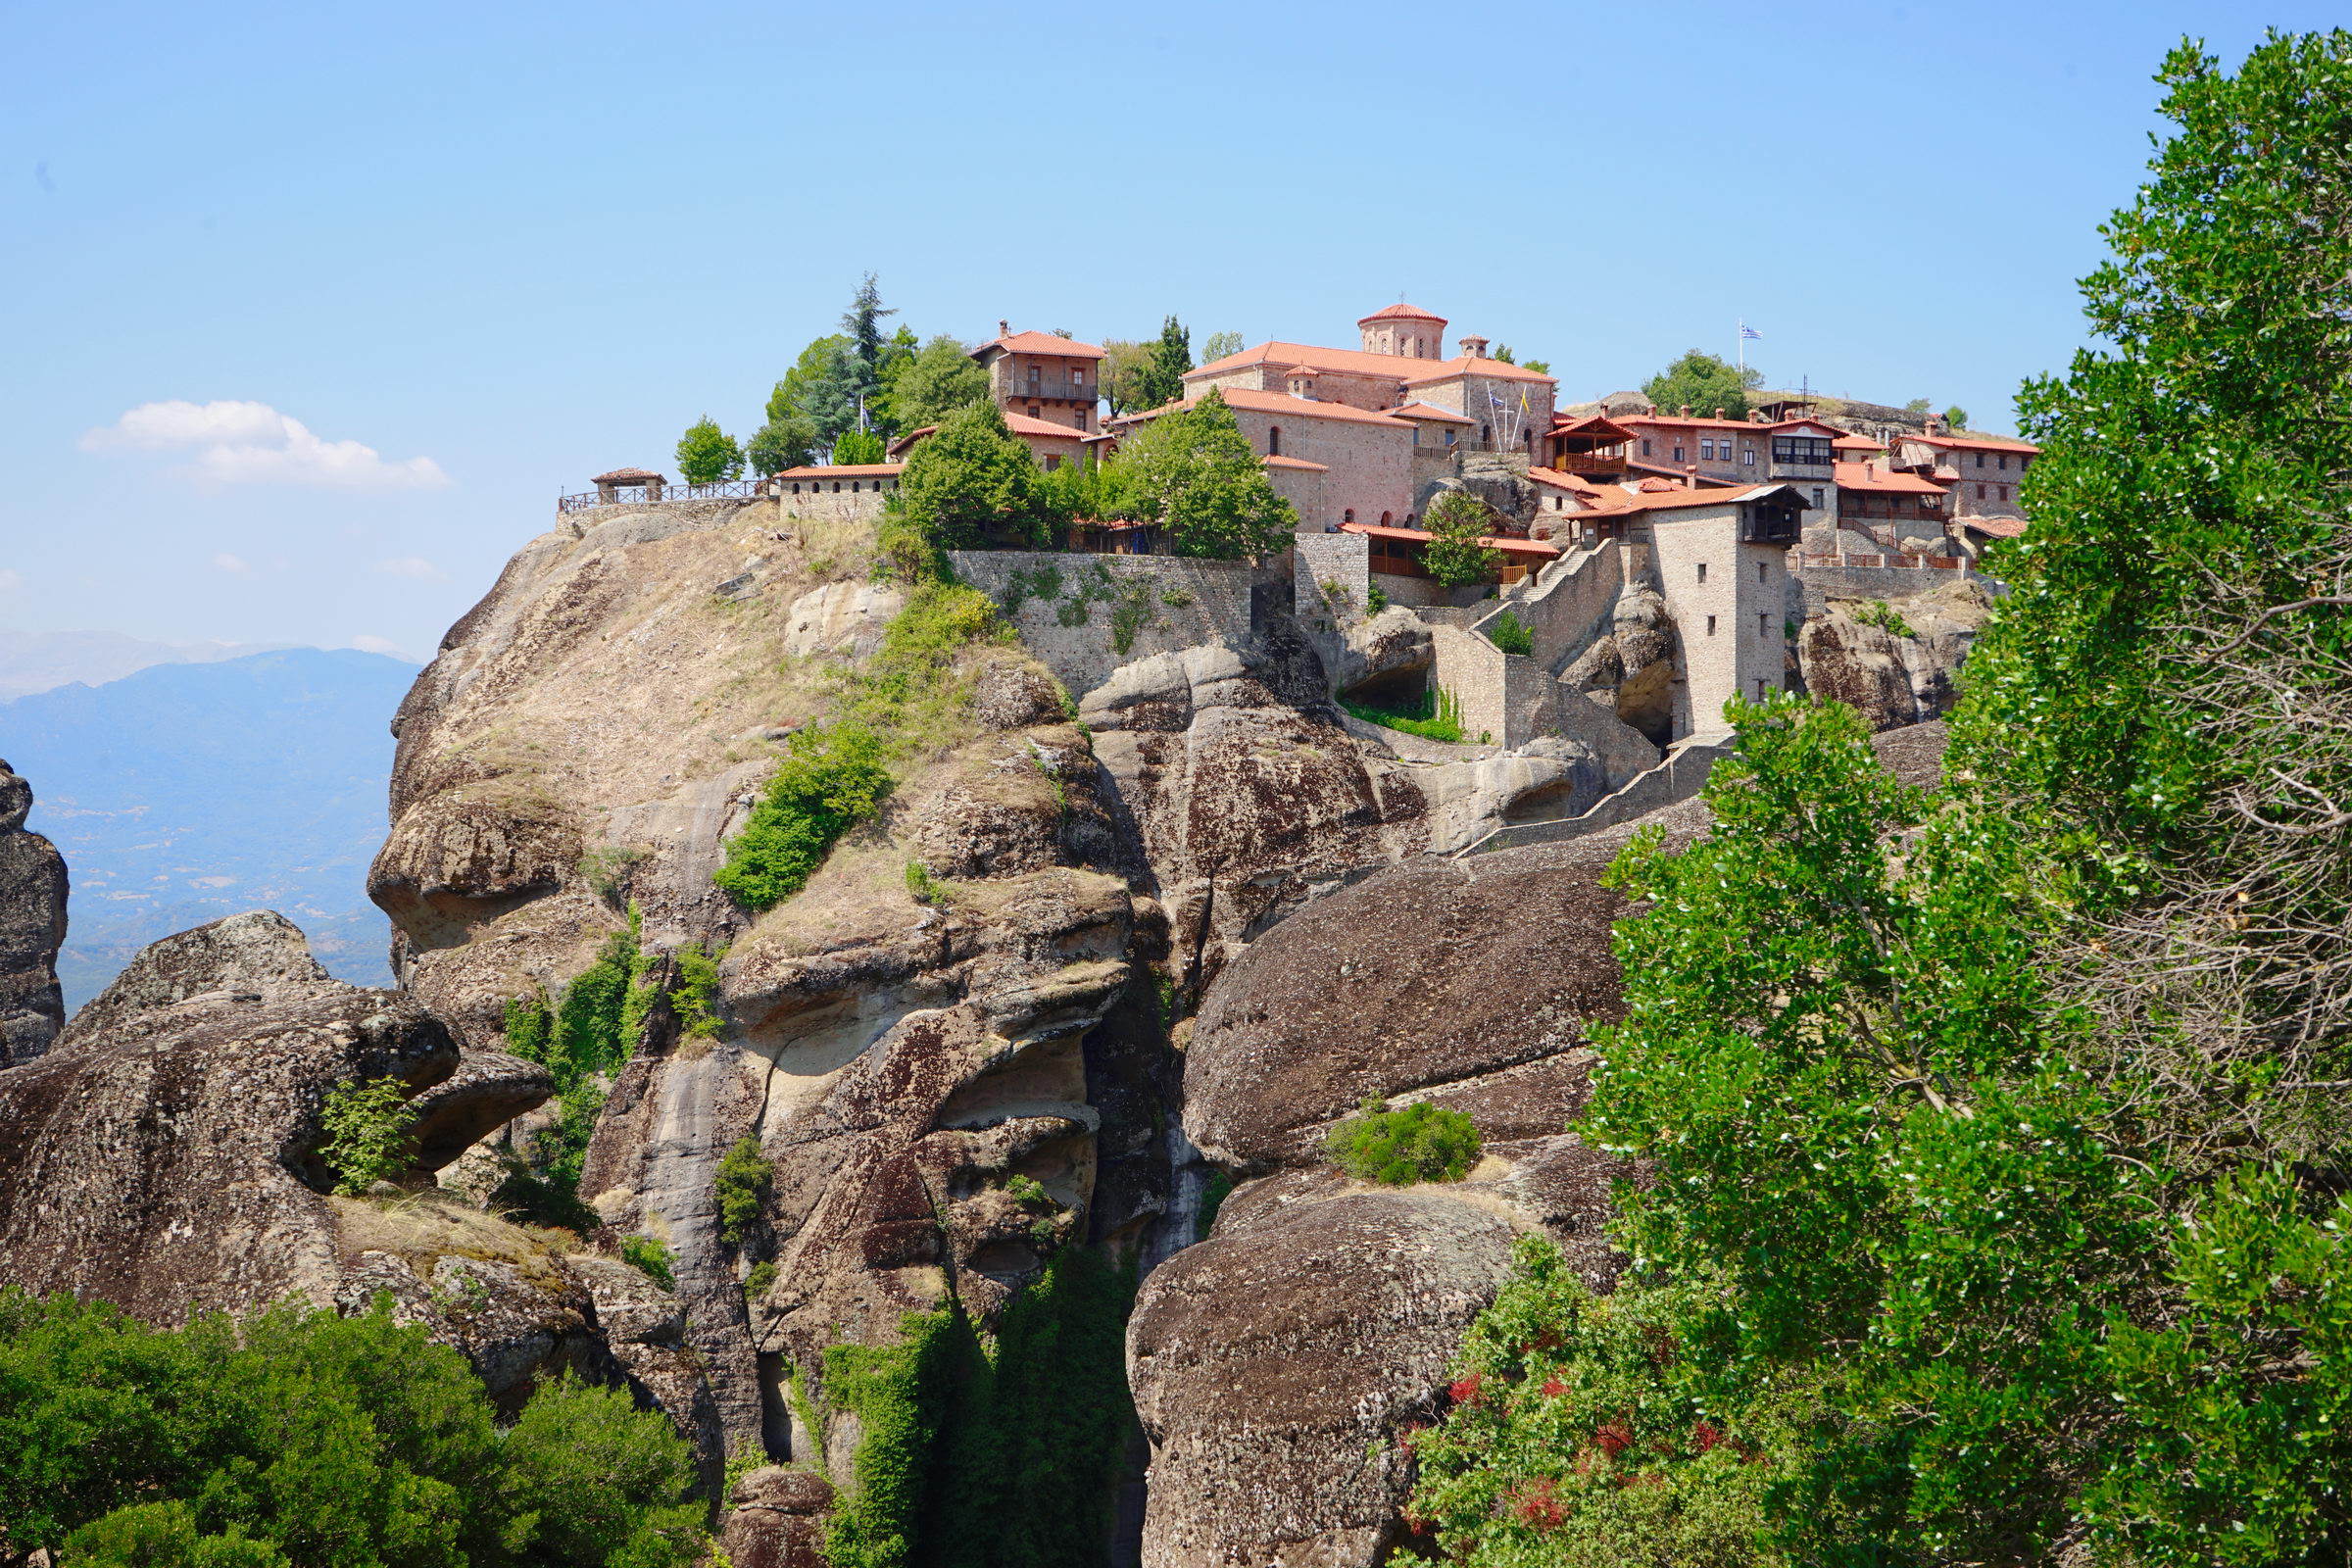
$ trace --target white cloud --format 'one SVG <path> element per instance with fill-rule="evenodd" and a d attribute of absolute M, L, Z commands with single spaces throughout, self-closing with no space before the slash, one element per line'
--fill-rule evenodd
<path fill-rule="evenodd" d="M 433 563 L 417 555 L 391 558 L 374 563 L 370 569 L 376 573 L 430 582 L 444 582 L 448 580 L 447 574 Z"/>
<path fill-rule="evenodd" d="M 399 656 L 400 651 L 397 645 L 387 639 L 369 634 L 361 634 L 351 638 L 351 645 L 355 650 L 383 655 Z"/>
<path fill-rule="evenodd" d="M 394 463 L 359 441 L 323 441 L 299 420 L 258 402 L 217 401 L 201 405 L 183 401 L 149 403 L 127 411 L 115 424 L 86 431 L 78 444 L 89 453 L 192 451 L 193 460 L 175 471 L 185 478 L 220 483 L 276 483 L 358 489 L 441 488 L 452 482 L 432 460 L 423 456 Z"/>
<path fill-rule="evenodd" d="M 225 552 L 216 553 L 213 559 L 213 564 L 218 569 L 238 575 L 251 574 L 252 566 L 238 556 Z"/>

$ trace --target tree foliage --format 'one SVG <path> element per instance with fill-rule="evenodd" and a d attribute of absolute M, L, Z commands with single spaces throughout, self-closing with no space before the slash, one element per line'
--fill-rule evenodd
<path fill-rule="evenodd" d="M 1261 459 L 1241 430 L 1222 395 L 1213 389 L 1189 410 L 1175 410 L 1152 420 L 1128 440 L 1111 466 L 1117 473 L 1119 503 L 1129 515 L 1152 520 L 1166 530 L 1174 554 L 1227 560 L 1274 554 L 1288 547 L 1298 523 L 1296 510 L 1271 487 Z"/>
<path fill-rule="evenodd" d="M 842 1568 L 1095 1568 L 1107 1550 L 1111 1496 L 1134 1417 L 1124 1375 L 1124 1326 L 1134 1283 L 1089 1252 L 1062 1252 L 1004 1308 L 992 1352 L 957 1307 L 907 1317 L 895 1348 L 837 1346 L 825 1352 L 827 1396 L 859 1416 L 866 1434 L 853 1458 L 855 1484 L 833 1514 L 826 1543 L 828 1560 Z"/>
<path fill-rule="evenodd" d="M 689 484 L 702 484 L 740 477 L 743 466 L 743 456 L 734 438 L 725 434 L 708 415 L 687 429 L 676 447 L 675 456 L 682 476 Z"/>
<path fill-rule="evenodd" d="M 1502 561 L 1501 553 L 1481 541 L 1493 535 L 1495 524 L 1492 511 L 1466 491 L 1455 490 L 1440 495 L 1423 518 L 1423 527 L 1434 536 L 1423 548 L 1423 564 L 1433 579 L 1446 587 L 1459 587 L 1493 579 Z"/>
<path fill-rule="evenodd" d="M 736 1143 L 720 1160 L 714 1178 L 714 1196 L 721 1239 L 731 1246 L 740 1246 L 758 1221 L 772 1179 L 773 1165 L 764 1155 L 758 1138 L 748 1135 Z"/>
<path fill-rule="evenodd" d="M 1230 331 L 1220 331 L 1211 334 L 1205 339 L 1200 351 L 1200 364 L 1206 366 L 1239 353 L 1247 346 L 1241 333 Z"/>
<path fill-rule="evenodd" d="M 972 360 L 968 346 L 955 337 L 938 334 L 912 353 L 891 387 L 890 414 L 893 425 L 900 433 L 943 422 L 951 416 L 986 398 L 988 390 L 987 369 Z"/>
<path fill-rule="evenodd" d="M 851 430 L 842 434 L 835 442 L 831 457 L 834 464 L 848 466 L 882 464 L 886 458 L 886 446 L 881 436 L 870 431 Z"/>
<path fill-rule="evenodd" d="M 1189 332 L 1172 314 L 1164 318 L 1162 331 L 1135 370 L 1130 386 L 1137 409 L 1158 408 L 1183 397 L 1183 375 L 1193 368 Z"/>
<path fill-rule="evenodd" d="M 354 1318 L 286 1304 L 236 1321 L 206 1313 L 178 1330 L 151 1329 L 102 1303 L 31 1297 L 0 1292 L 0 1553 L 14 1562 L 42 1547 L 70 1562 L 124 1567 L 278 1568 L 291 1564 L 361 1568 L 684 1567 L 700 1555 L 702 1508 L 683 1499 L 694 1475 L 690 1451 L 663 1415 L 636 1410 L 629 1395 L 564 1381 L 543 1387 L 504 1432 L 465 1356 L 391 1319 L 389 1298 Z"/>
<path fill-rule="evenodd" d="M 1618 1234 L 1636 1259 L 1625 1307 L 1659 1314 L 1660 1353 L 1638 1391 L 1668 1433 L 1690 1411 L 1771 1471 L 1753 1523 L 1723 1515 L 1706 1550 L 1752 1549 L 1809 1563 L 2124 1562 L 2138 1568 L 2311 1568 L 2351 1558 L 2352 1131 L 2340 1112 L 2352 1043 L 2352 476 L 2323 431 L 2352 399 L 2352 229 L 2338 220 L 2352 177 L 2352 33 L 2268 40 L 2233 75 L 2192 45 L 2167 58 L 2165 112 L 2177 126 L 2084 291 L 2102 345 L 2020 398 L 2026 430 L 2044 450 L 2025 480 L 2034 525 L 1995 561 L 2012 591 L 1975 651 L 1941 798 L 1903 788 L 1878 771 L 1860 722 L 1839 707 L 1733 707 L 1742 749 L 1710 778 L 1711 836 L 1675 856 L 1638 843 L 1616 879 L 1647 911 L 1619 927 L 1628 1015 L 1603 1036 L 1590 1129 L 1656 1176 L 1624 1196 Z M 1467 1504 L 1537 1484 L 1547 1462 L 1517 1443 L 1519 1381 L 1493 1466 L 1436 1437 L 1426 1506 L 1468 1485 L 1440 1530 L 1475 1561 L 1532 1562 Z M 1561 1324 L 1477 1363 L 1511 1381 L 1545 1334 L 1591 1359 Z M 1602 1518 L 1601 1505 L 1554 1480 L 1564 1539 Z"/>
<path fill-rule="evenodd" d="M 1359 1178 L 1396 1187 L 1425 1181 L 1454 1181 L 1466 1174 L 1479 1157 L 1482 1141 L 1469 1115 L 1418 1101 L 1393 1111 L 1386 1109 L 1379 1096 L 1365 1097 L 1357 1113 L 1337 1123 L 1326 1136 L 1326 1150 L 1342 1169 Z"/>
<path fill-rule="evenodd" d="M 404 1084 L 395 1077 L 347 1082 L 329 1092 L 321 1111 L 321 1124 L 327 1136 L 319 1154 L 337 1179 L 337 1191 L 346 1195 L 366 1192 L 374 1182 L 391 1180 L 409 1170 L 415 1156 L 414 1129 L 416 1117 Z"/>
<path fill-rule="evenodd" d="M 1711 417 L 1719 407 L 1729 418 L 1744 418 L 1749 409 L 1747 393 L 1764 385 L 1762 372 L 1752 368 L 1743 370 L 1730 363 L 1693 347 L 1671 363 L 1665 369 L 1642 384 L 1643 395 L 1664 414 L 1687 407 L 1699 416 Z"/>
<path fill-rule="evenodd" d="M 909 452 L 895 498 L 897 512 L 916 534 L 937 551 L 987 547 L 1045 548 L 1050 542 L 1049 520 L 1039 499 L 1039 471 L 1027 447 L 1010 433 L 995 401 L 983 399 L 954 414 Z"/>

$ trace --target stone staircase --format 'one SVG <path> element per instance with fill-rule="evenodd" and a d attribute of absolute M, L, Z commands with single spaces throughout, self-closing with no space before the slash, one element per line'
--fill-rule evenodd
<path fill-rule="evenodd" d="M 1581 813 L 1560 818 L 1506 824 L 1454 853 L 1456 858 L 1482 853 L 1574 839 L 1606 829 L 1694 797 L 1702 789 L 1715 761 L 1737 751 L 1737 735 L 1720 730 L 1690 736 L 1674 744 L 1657 765 L 1640 774 Z"/>

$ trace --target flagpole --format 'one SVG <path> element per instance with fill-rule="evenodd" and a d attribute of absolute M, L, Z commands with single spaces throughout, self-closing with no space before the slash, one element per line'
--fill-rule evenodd
<path fill-rule="evenodd" d="M 1738 318 L 1736 336 L 1738 346 L 1737 350 L 1741 382 L 1744 387 L 1744 352 L 1745 332 L 1743 318 Z"/>

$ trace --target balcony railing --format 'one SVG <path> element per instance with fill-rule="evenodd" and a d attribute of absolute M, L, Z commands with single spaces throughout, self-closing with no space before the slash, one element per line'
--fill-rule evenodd
<path fill-rule="evenodd" d="M 1617 473 L 1627 469 L 1630 461 L 1621 448 L 1598 451 L 1563 453 L 1556 456 L 1550 466 L 1558 470 L 1576 474 L 1594 473 Z"/>
<path fill-rule="evenodd" d="M 724 499 L 755 499 L 771 493 L 771 482 L 762 478 L 696 484 L 648 484 L 613 486 L 608 491 L 596 491 L 561 496 L 558 505 L 560 514 L 603 505 L 617 505 Z"/>
<path fill-rule="evenodd" d="M 1099 394 L 1098 389 L 1091 383 L 1053 379 L 1036 382 L 1010 382 L 1004 395 L 1011 399 L 1030 398 L 1045 400 L 1095 402 Z"/>

